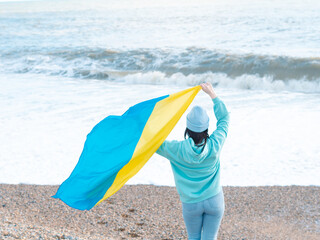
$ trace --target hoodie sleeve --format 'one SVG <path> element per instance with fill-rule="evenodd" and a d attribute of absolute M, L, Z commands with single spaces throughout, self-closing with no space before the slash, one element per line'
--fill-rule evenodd
<path fill-rule="evenodd" d="M 227 136 L 229 124 L 229 112 L 228 112 L 226 107 L 222 100 L 220 98 L 216 97 L 213 101 L 214 105 L 214 113 L 216 117 L 217 121 L 217 125 L 216 130 L 209 137 L 213 140 L 216 151 L 216 153 L 220 151 L 224 143 Z"/>
<path fill-rule="evenodd" d="M 177 154 L 179 151 L 180 142 L 175 140 L 173 141 L 169 141 L 165 140 L 156 152 L 158 154 L 166 158 L 171 161 L 177 158 Z"/>

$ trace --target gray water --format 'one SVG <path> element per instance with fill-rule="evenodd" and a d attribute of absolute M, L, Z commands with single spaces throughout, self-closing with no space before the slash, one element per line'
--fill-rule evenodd
<path fill-rule="evenodd" d="M 250 86 L 252 80 L 248 80 L 246 85 L 250 88 L 271 88 L 264 85 L 265 78 L 272 85 L 274 81 L 281 81 L 279 90 L 286 90 L 308 92 L 320 92 L 320 1 L 223 1 L 187 1 L 187 5 L 181 1 L 158 1 L 154 4 L 141 1 L 105 1 L 35 1 L 0 3 L 0 73 L 32 73 L 80 78 L 100 79 L 114 81 L 124 81 L 123 76 L 139 73 L 163 73 L 165 78 L 180 72 L 183 76 L 194 75 L 202 78 L 202 74 L 211 74 L 209 80 L 218 85 L 224 82 L 214 80 L 216 75 L 224 75 L 229 81 L 229 87 L 237 87 L 239 81 L 246 81 L 240 77 L 255 78 L 255 86 Z M 158 83 L 164 82 L 164 79 L 159 79 Z"/>

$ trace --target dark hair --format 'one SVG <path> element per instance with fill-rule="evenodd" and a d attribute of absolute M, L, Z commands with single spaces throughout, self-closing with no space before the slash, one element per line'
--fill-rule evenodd
<path fill-rule="evenodd" d="M 191 129 L 186 128 L 184 135 L 185 140 L 187 136 L 193 139 L 194 143 L 198 146 L 205 146 L 207 141 L 207 138 L 209 138 L 208 131 L 208 129 L 202 132 L 196 132 L 189 130 Z"/>

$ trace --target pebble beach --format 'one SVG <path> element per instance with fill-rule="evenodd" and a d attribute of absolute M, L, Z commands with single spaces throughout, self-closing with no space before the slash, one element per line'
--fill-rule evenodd
<path fill-rule="evenodd" d="M 188 239 L 182 216 L 181 204 L 175 188 L 171 187 L 147 185 L 126 185 L 114 195 L 89 211 L 83 211 L 72 209 L 59 200 L 51 198 L 59 186 L 27 185 L 21 185 L 0 184 L 0 239 L 67 239 L 71 240 L 92 239 Z M 218 239 L 320 239 L 320 187 L 312 186 L 264 186 L 262 187 L 224 187 L 225 203 L 225 211 L 219 233 Z"/>
<path fill-rule="evenodd" d="M 218 240 L 320 240 L 320 150 L 319 146 L 320 126 L 320 0 L 284 0 L 280 1 L 260 0 L 190 0 L 186 1 L 170 0 L 147 1 L 143 0 L 72 0 L 64 1 L 42 0 L 0 0 L 0 130 L 0 240 L 61 240 L 142 239 L 151 240 L 188 239 L 182 215 L 182 207 L 177 193 L 170 163 L 155 153 L 146 164 L 120 191 L 89 211 L 76 210 L 51 197 L 76 166 L 87 135 L 98 122 L 110 115 L 121 116 L 131 106 L 147 100 L 169 95 L 209 81 L 226 104 L 231 116 L 230 132 L 221 154 L 221 178 L 225 199 L 225 211 L 218 236 Z M 195 105 L 204 106 L 210 117 L 209 132 L 214 131 L 216 124 L 212 107 L 207 95 L 201 91 L 194 100 L 185 114 Z M 182 140 L 186 125 L 184 115 L 168 136 L 167 140 Z M 119 135 L 109 137 L 117 141 Z M 116 159 L 122 151 L 117 149 Z"/>

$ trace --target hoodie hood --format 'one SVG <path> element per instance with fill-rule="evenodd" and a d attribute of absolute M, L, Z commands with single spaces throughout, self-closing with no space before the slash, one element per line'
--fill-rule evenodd
<path fill-rule="evenodd" d="M 185 161 L 191 163 L 199 163 L 205 160 L 207 157 L 209 153 L 208 148 L 209 141 L 208 140 L 205 146 L 196 146 L 192 138 L 189 138 L 184 141 L 184 145 L 185 145 L 182 149 L 184 150 L 183 154 L 184 158 Z"/>

